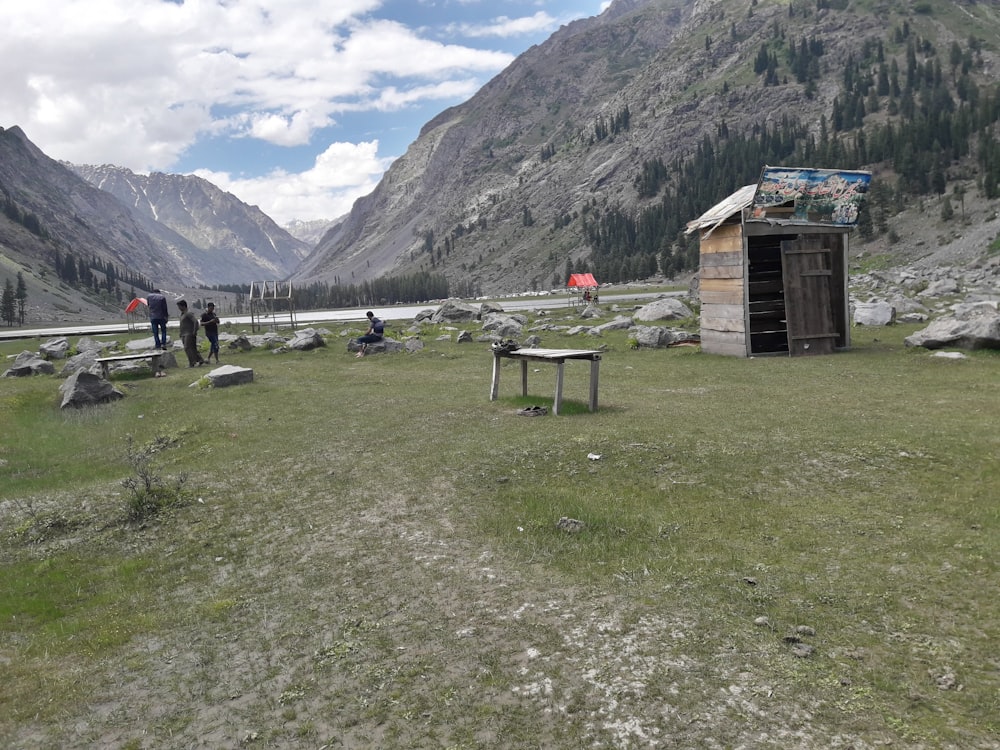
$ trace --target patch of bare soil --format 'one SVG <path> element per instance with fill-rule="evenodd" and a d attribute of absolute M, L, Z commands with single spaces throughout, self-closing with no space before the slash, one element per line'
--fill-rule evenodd
<path fill-rule="evenodd" d="M 195 564 L 214 567 L 210 585 L 185 585 L 185 567 L 177 569 L 176 608 L 191 612 L 184 627 L 139 639 L 92 675 L 91 703 L 54 726 L 23 726 L 14 747 L 280 748 L 655 748 L 870 748 L 892 739 L 852 734 L 847 716 L 837 727 L 825 722 L 777 674 L 793 674 L 796 660 L 773 635 L 748 622 L 745 633 L 718 633 L 710 611 L 693 611 L 685 601 L 683 582 L 617 575 L 615 587 L 598 591 L 568 584 L 530 560 L 511 561 L 473 541 L 456 491 L 443 482 L 420 497 L 399 497 L 368 481 L 350 501 L 292 488 L 293 500 L 267 509 L 256 500 L 232 512 L 207 500 L 200 528 L 215 541 Z M 647 586 L 657 589 L 656 601 L 674 601 L 667 611 L 647 604 Z"/>

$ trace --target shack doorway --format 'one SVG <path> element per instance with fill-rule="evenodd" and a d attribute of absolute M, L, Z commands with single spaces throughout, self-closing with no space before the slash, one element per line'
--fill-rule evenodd
<path fill-rule="evenodd" d="M 846 281 L 840 235 L 777 234 L 747 238 L 747 325 L 750 355 L 773 354 L 787 354 L 794 356 L 831 353 L 837 348 L 846 348 L 849 344 L 844 288 Z"/>

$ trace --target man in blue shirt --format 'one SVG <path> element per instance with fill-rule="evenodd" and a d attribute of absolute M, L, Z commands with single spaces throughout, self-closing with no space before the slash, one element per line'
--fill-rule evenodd
<path fill-rule="evenodd" d="M 368 311 L 366 315 L 370 322 L 370 327 L 368 331 L 365 335 L 358 338 L 358 342 L 361 348 L 355 356 L 359 358 L 365 356 L 366 351 L 368 344 L 375 343 L 383 339 L 384 329 L 384 323 L 374 315 L 373 311 Z"/>
<path fill-rule="evenodd" d="M 161 290 L 155 289 L 147 297 L 146 301 L 154 340 L 155 349 L 167 350 L 167 340 L 166 326 L 169 315 L 167 301 Z"/>

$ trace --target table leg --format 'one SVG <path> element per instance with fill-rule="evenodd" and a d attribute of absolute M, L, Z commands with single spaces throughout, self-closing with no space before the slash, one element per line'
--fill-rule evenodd
<path fill-rule="evenodd" d="M 596 412 L 598 405 L 599 366 L 600 360 L 594 358 L 591 362 L 590 381 L 590 412 Z"/>
<path fill-rule="evenodd" d="M 528 395 L 528 361 L 523 359 L 520 361 L 521 375 L 521 384 L 522 396 L 525 397 Z"/>
<path fill-rule="evenodd" d="M 498 394 L 500 371 L 500 357 L 495 355 L 494 354 L 493 362 L 492 379 L 490 397 L 490 401 L 496 401 Z"/>
<path fill-rule="evenodd" d="M 556 362 L 557 371 L 555 397 L 553 407 L 553 415 L 558 415 L 562 400 L 563 386 L 564 363 L 563 359 Z"/>

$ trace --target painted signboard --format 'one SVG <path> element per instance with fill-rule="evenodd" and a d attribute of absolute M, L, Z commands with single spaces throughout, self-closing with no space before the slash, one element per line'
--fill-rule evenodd
<path fill-rule="evenodd" d="M 867 193 L 871 178 L 871 172 L 861 171 L 804 168 L 764 167 L 753 200 L 752 218 L 762 218 L 770 213 L 766 209 L 790 204 L 793 210 L 789 217 L 796 220 L 841 225 L 852 225 L 856 224 L 861 203 Z"/>

